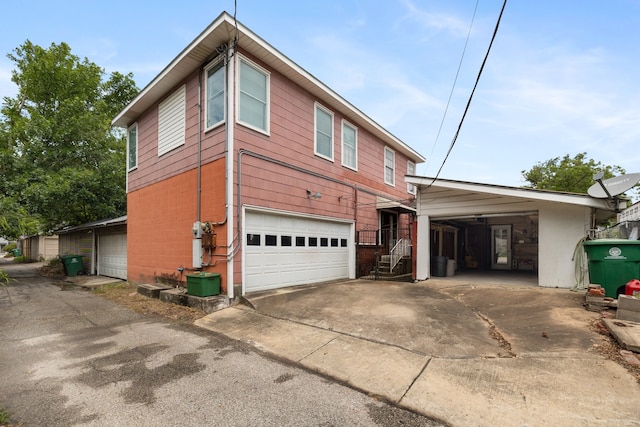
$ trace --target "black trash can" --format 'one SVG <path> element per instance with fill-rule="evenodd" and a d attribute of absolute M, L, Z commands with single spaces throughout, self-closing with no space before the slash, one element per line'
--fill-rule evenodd
<path fill-rule="evenodd" d="M 437 277 L 446 277 L 447 269 L 448 257 L 444 256 L 431 256 L 431 275 Z"/>

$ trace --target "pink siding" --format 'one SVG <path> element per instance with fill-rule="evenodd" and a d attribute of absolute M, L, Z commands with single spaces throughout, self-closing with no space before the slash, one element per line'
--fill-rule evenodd
<path fill-rule="evenodd" d="M 396 151 L 396 187 L 384 184 L 384 143 L 359 126 L 354 117 L 347 117 L 325 104 L 321 104 L 334 113 L 334 162 L 314 155 L 314 121 L 315 97 L 272 70 L 270 92 L 270 135 L 265 135 L 240 125 L 234 124 L 234 151 L 232 155 L 234 192 L 230 199 L 234 209 L 234 218 L 229 218 L 235 225 L 239 211 L 236 198 L 241 197 L 241 204 L 357 221 L 355 230 L 379 228 L 379 216 L 376 206 L 376 194 L 409 203 L 413 196 L 407 193 L 403 177 L 406 172 L 407 157 Z M 179 221 L 161 212 L 150 213 L 149 209 L 166 210 L 168 189 L 176 193 L 181 185 L 190 187 L 182 190 L 193 204 L 195 191 L 194 170 L 197 166 L 198 122 L 198 74 L 197 70 L 183 82 L 186 86 L 186 144 L 158 158 L 157 151 L 157 104 L 142 114 L 138 120 L 138 168 L 129 173 L 129 228 L 137 224 L 140 228 L 131 240 L 130 249 L 137 244 L 139 256 L 129 256 L 129 272 L 134 280 L 143 280 L 161 272 L 171 272 L 176 266 L 189 263 L 191 238 L 188 226 L 195 220 L 194 207 L 190 205 L 187 210 L 179 209 Z M 201 135 L 203 168 L 215 164 L 214 182 L 208 182 L 217 196 L 218 203 L 222 203 L 224 187 L 225 124 Z M 343 118 L 358 128 L 358 172 L 342 166 L 341 131 Z M 241 251 L 234 257 L 234 283 L 241 283 Z M 160 254 L 148 248 L 167 247 L 167 234 L 172 234 L 169 247 L 181 250 L 168 250 Z M 306 198 L 306 189 L 323 194 L 320 200 Z M 239 195 L 237 169 L 238 159 L 242 166 L 241 186 Z M 224 274 L 225 258 L 218 258 L 217 270 Z M 258 158 L 248 153 L 256 153 L 287 165 Z M 408 216 L 400 215 L 401 225 L 408 225 Z M 223 214 L 222 206 L 216 205 L 216 218 Z M 149 204 L 151 196 L 158 198 L 163 203 Z M 160 234 L 146 232 L 145 228 L 164 231 Z M 240 231 L 234 244 L 239 245 L 242 237 L 241 229 Z M 220 234 L 218 245 L 227 244 Z M 228 117 L 235 117 L 235 112 L 227 112 Z"/>
<path fill-rule="evenodd" d="M 185 145 L 177 148 L 159 157 L 157 149 L 158 127 L 158 105 L 161 101 L 141 115 L 138 121 L 138 168 L 129 173 L 128 192 L 134 191 L 162 180 L 185 172 L 197 166 L 198 106 L 197 102 L 198 86 L 198 73 L 194 72 L 183 84 L 186 84 L 186 112 Z M 224 155 L 224 126 L 220 126 L 202 135 L 202 157 L 203 163 L 208 163 Z M 172 91 L 166 95 L 171 95 Z"/>

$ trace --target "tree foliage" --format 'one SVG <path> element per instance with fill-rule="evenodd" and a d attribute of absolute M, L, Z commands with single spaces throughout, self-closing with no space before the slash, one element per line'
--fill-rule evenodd
<path fill-rule="evenodd" d="M 573 158 L 567 154 L 563 157 L 557 157 L 543 162 L 539 162 L 529 170 L 521 172 L 523 177 L 528 183 L 524 187 L 528 188 L 559 191 L 577 193 L 587 193 L 588 188 L 594 183 L 593 176 L 599 172 L 604 172 L 604 179 L 610 178 L 625 173 L 624 169 L 618 166 L 614 166 L 604 165 L 591 159 L 587 158 L 587 152 L 579 153 Z"/>
<path fill-rule="evenodd" d="M 0 181 L 0 204 L 12 204 L 14 208 L 11 214 L 4 210 L 0 211 L 0 234 L 15 236 L 31 232 L 40 231 L 126 214 L 125 178 L 125 135 L 111 126 L 111 119 L 139 92 L 130 74 L 112 73 L 107 76 L 104 70 L 87 59 L 74 56 L 66 43 L 52 44 L 46 49 L 27 41 L 7 56 L 14 62 L 15 68 L 12 72 L 12 80 L 18 87 L 18 94 L 13 98 L 5 97 L 0 112 L 0 156 L 5 174 Z M 17 216 L 22 225 L 17 227 L 13 216 Z"/>

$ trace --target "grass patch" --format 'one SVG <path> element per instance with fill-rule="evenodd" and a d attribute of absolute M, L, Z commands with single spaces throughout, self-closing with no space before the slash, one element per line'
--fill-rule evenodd
<path fill-rule="evenodd" d="M 157 299 L 147 297 L 137 293 L 137 286 L 127 282 L 119 282 L 98 287 L 92 292 L 102 297 L 126 307 L 135 312 L 146 315 L 153 315 L 181 323 L 192 323 L 196 320 L 206 315 L 203 311 L 190 307 L 163 302 Z"/>

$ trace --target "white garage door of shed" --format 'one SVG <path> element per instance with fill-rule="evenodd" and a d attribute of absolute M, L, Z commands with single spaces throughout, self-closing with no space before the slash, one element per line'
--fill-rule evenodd
<path fill-rule="evenodd" d="M 127 238 L 126 234 L 113 234 L 109 235 L 98 235 L 98 257 L 97 274 L 99 275 L 123 279 L 127 280 Z"/>
<path fill-rule="evenodd" d="M 351 224 L 327 220 L 259 212 L 246 212 L 244 244 L 245 252 L 245 291 L 249 292 L 349 278 L 349 248 L 351 240 Z"/>

